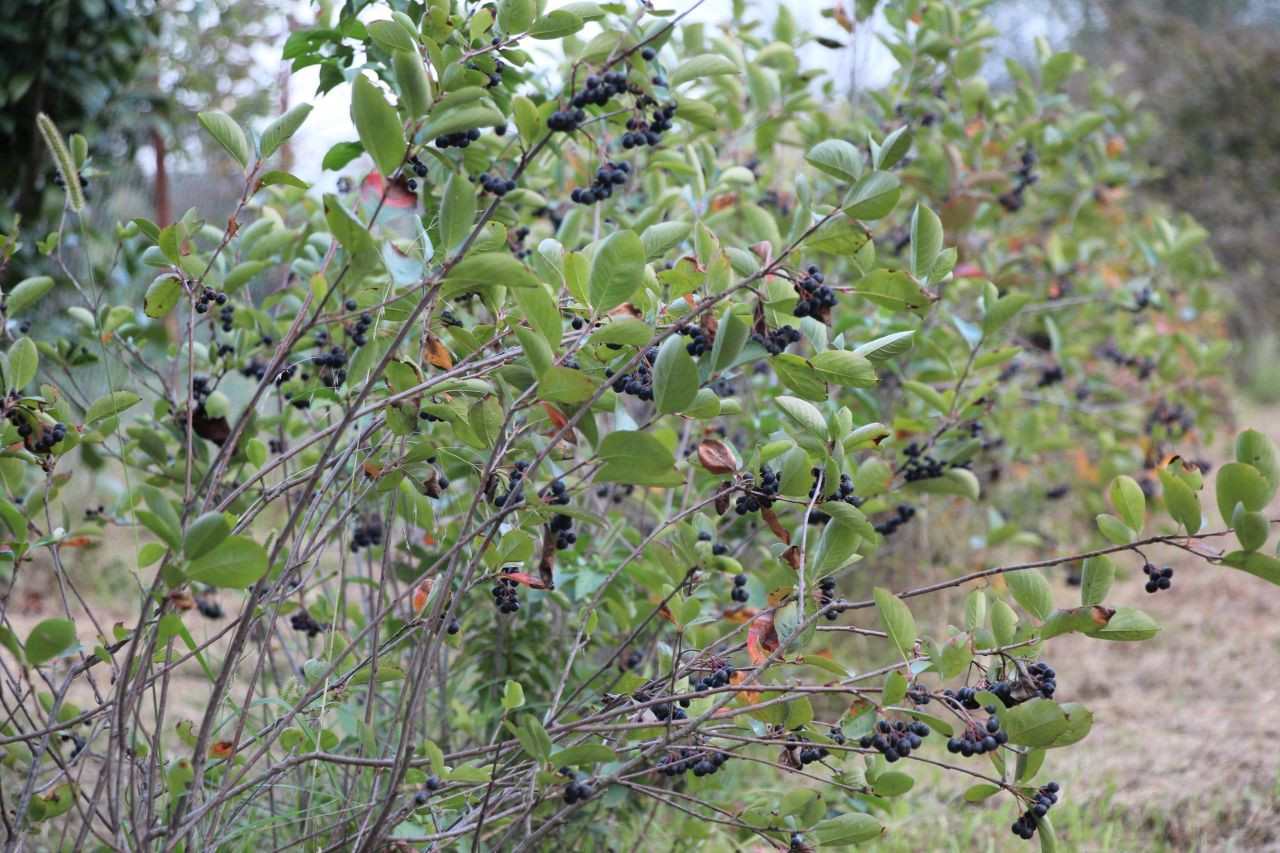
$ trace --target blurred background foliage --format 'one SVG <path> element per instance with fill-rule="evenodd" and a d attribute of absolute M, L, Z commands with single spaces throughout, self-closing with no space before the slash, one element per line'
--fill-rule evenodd
<path fill-rule="evenodd" d="M 204 166 L 226 160 L 207 156 L 193 117 L 196 109 L 223 109 L 239 121 L 253 123 L 289 107 L 281 48 L 306 8 L 270 0 L 184 0 L 175 4 L 143 0 L 0 0 L 0 159 L 0 229 L 9 231 L 19 214 L 36 231 L 58 213 L 52 170 L 32 126 L 36 110 L 49 111 L 65 130 L 87 136 L 92 156 L 86 174 L 97 202 L 93 224 L 110 229 L 122 211 L 147 212 L 163 224 L 194 203 L 211 212 L 230 204 L 228 183 Z M 1002 85 L 1004 58 L 1027 60 L 1034 54 L 1033 35 L 1044 35 L 1058 48 L 1071 48 L 1099 67 L 1113 69 L 1120 86 L 1140 99 L 1153 118 L 1150 133 L 1131 141 L 1154 168 L 1142 191 L 1191 214 L 1209 229 L 1214 250 L 1234 291 L 1233 338 L 1250 342 L 1240 349 L 1236 368 L 1253 394 L 1264 401 L 1280 400 L 1280 338 L 1275 329 L 1280 300 L 1270 272 L 1280 267 L 1280 211 L 1273 202 L 1280 192 L 1280 7 L 1276 0 L 993 0 L 990 12 L 1003 39 L 989 65 L 994 88 Z M 7 273 L 22 278 L 38 263 L 30 246 Z M 851 48 L 864 54 L 869 33 Z M 708 3 L 709 16 L 721 12 Z"/>

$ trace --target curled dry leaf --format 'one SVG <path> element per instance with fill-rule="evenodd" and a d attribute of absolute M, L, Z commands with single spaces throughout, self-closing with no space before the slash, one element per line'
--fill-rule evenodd
<path fill-rule="evenodd" d="M 381 467 L 371 460 L 365 460 L 362 464 L 362 468 L 366 476 L 371 479 L 375 479 L 381 475 L 382 471 Z"/>
<path fill-rule="evenodd" d="M 768 656 L 778 649 L 780 643 L 776 630 L 773 611 L 766 611 L 757 615 L 748 627 L 746 644 L 749 657 L 753 664 L 758 666 L 766 660 Z"/>
<path fill-rule="evenodd" d="M 417 585 L 414 591 L 412 599 L 412 607 L 415 612 L 420 612 L 426 607 L 431 592 L 434 585 L 434 579 L 430 578 L 426 578 Z"/>
<path fill-rule="evenodd" d="M 732 481 L 725 481 L 721 483 L 720 491 L 716 496 L 714 504 L 714 508 L 717 514 L 723 516 L 729 509 L 733 486 Z"/>
<path fill-rule="evenodd" d="M 803 564 L 804 553 L 797 545 L 791 545 L 782 553 L 782 560 L 794 570 L 800 571 Z"/>
<path fill-rule="evenodd" d="M 786 545 L 791 545 L 791 537 L 789 532 L 782 524 L 772 509 L 767 507 L 762 507 L 760 511 L 762 517 L 766 522 L 771 531 Z"/>
<path fill-rule="evenodd" d="M 740 606 L 735 608 L 723 610 L 721 614 L 721 620 L 736 624 L 743 624 L 748 622 L 756 616 L 759 612 L 758 608 L 747 606 Z"/>
<path fill-rule="evenodd" d="M 180 611 L 188 611 L 193 609 L 196 605 L 196 601 L 189 591 L 185 590 L 179 590 L 169 594 L 170 601 L 175 608 Z"/>
<path fill-rule="evenodd" d="M 505 580 L 511 580 L 534 589 L 547 589 L 551 588 L 550 584 L 546 583 L 540 578 L 534 576 L 527 573 L 519 572 L 502 573 L 499 577 Z"/>
<path fill-rule="evenodd" d="M 452 356 L 442 342 L 434 334 L 428 334 L 425 349 L 425 353 L 428 363 L 441 370 L 447 370 L 453 367 Z"/>
<path fill-rule="evenodd" d="M 554 568 L 557 552 L 556 542 L 559 534 L 548 527 L 544 530 L 542 548 L 538 566 L 540 578 L 548 589 L 554 588 Z"/>
<path fill-rule="evenodd" d="M 738 468 L 731 448 L 724 442 L 717 439 L 705 439 L 699 443 L 696 451 L 699 462 L 707 471 L 713 474 L 727 474 L 734 473 Z"/>

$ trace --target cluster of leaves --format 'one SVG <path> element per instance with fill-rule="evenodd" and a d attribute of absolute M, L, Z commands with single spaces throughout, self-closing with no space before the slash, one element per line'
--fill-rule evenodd
<path fill-rule="evenodd" d="M 1141 174 L 1115 142 L 1135 119 L 1130 104 L 1098 83 L 1082 106 L 1061 92 L 1079 58 L 1045 49 L 1036 68 L 1011 67 L 1013 88 L 993 93 L 979 74 L 991 35 L 976 2 L 903 2 L 884 9 L 899 73 L 859 109 L 833 110 L 835 83 L 799 62 L 804 37 L 782 7 L 770 32 L 739 11 L 724 31 L 622 4 L 432 1 L 402 10 L 352 4 L 288 43 L 295 66 L 322 65 L 322 87 L 350 84 L 356 137 L 328 152 L 324 168 L 357 173 L 340 192 L 320 194 L 271 159 L 309 117 L 302 104 L 254 136 L 217 111 L 198 120 L 246 175 L 235 211 L 120 225 L 114 275 L 142 283 L 116 304 L 62 263 L 55 277 L 79 288 L 73 340 L 18 335 L 3 358 L 6 600 L 30 572 L 55 574 L 68 612 L 23 632 L 0 626 L 7 699 L 0 733 L 6 818 L 15 834 L 48 830 L 66 844 L 136 845 L 263 833 L 295 845 L 473 842 L 497 849 L 541 849 L 567 831 L 668 847 L 678 838 L 810 848 L 872 840 L 884 831 L 879 815 L 915 781 L 888 763 L 922 757 L 978 780 L 966 796 L 1013 799 L 1016 833 L 1053 847 L 1046 756 L 1087 736 L 1093 720 L 1042 658 L 1058 634 L 1140 641 L 1159 630 L 1112 581 L 1164 545 L 1280 583 L 1280 560 L 1264 552 L 1279 472 L 1271 442 L 1249 430 L 1216 476 L 1217 509 L 1230 529 L 1207 531 L 1200 495 L 1223 358 L 1200 228 L 1135 208 L 1124 195 Z M 94 555 L 70 550 L 113 540 L 123 526 L 137 534 L 138 619 L 107 631 L 71 606 Z M 967 588 L 957 624 L 920 630 L 909 600 Z M 119 482 L 120 498 L 72 523 L 74 475 Z M 7 331 L 58 282 L 50 275 L 6 288 Z M 1079 564 L 1081 604 L 1063 607 L 1042 567 Z M 196 721 L 171 702 L 177 675 L 207 679 Z M 622 137 L 671 108 L 658 141 L 623 149 Z M 612 193 L 590 206 L 570 202 L 607 165 Z M 49 129 L 59 171 L 72 176 L 83 154 Z M 909 589 L 894 568 L 930 562 L 942 563 Z M 1205 540 L 1229 534 L 1240 548 L 1223 554 Z M 837 7 L 833 27 L 856 25 Z"/>

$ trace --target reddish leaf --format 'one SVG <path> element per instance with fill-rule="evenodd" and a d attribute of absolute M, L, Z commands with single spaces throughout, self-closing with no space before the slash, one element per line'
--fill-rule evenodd
<path fill-rule="evenodd" d="M 85 547 L 91 544 L 93 540 L 89 537 L 85 536 L 78 536 L 65 539 L 59 543 L 61 547 Z"/>
<path fill-rule="evenodd" d="M 785 528 L 771 508 L 766 507 L 762 507 L 760 512 L 772 532 L 785 544 L 790 545 L 791 539 L 789 531 Z"/>
<path fill-rule="evenodd" d="M 567 425 L 568 421 L 567 417 L 555 407 L 551 404 L 543 401 L 542 405 L 547 412 L 550 419 L 557 430 L 563 429 Z"/>
<path fill-rule="evenodd" d="M 499 576 L 503 579 L 511 580 L 534 589 L 550 589 L 550 584 L 546 583 L 541 579 L 527 573 L 519 572 L 508 572 Z"/>
<path fill-rule="evenodd" d="M 439 339 L 432 334 L 428 334 L 426 345 L 426 356 L 429 364 L 442 370 L 449 370 L 453 365 L 452 356 Z"/>
<path fill-rule="evenodd" d="M 736 624 L 744 624 L 752 620 L 759 612 L 758 608 L 747 606 L 740 606 L 735 608 L 723 610 L 721 614 L 721 620 Z"/>
<path fill-rule="evenodd" d="M 421 612 L 426 606 L 434 584 L 434 579 L 428 578 L 420 582 L 415 589 L 412 598 L 412 607 L 415 612 Z"/>
<path fill-rule="evenodd" d="M 725 442 L 715 439 L 705 439 L 697 446 L 697 456 L 700 464 L 709 472 L 713 474 L 729 474 L 737 471 L 737 465 L 732 450 Z"/>
<path fill-rule="evenodd" d="M 756 616 L 748 627 L 746 644 L 749 657 L 753 664 L 758 666 L 766 660 L 770 654 L 777 650 L 779 646 L 779 639 L 776 631 L 773 612 L 767 611 Z"/>
<path fill-rule="evenodd" d="M 792 545 L 783 552 L 781 559 L 795 570 L 799 571 L 803 563 L 803 552 L 798 546 Z"/>
<path fill-rule="evenodd" d="M 362 464 L 362 468 L 366 476 L 372 479 L 376 478 L 382 474 L 382 468 L 370 460 L 365 460 Z"/>
<path fill-rule="evenodd" d="M 234 750 L 234 743 L 230 741 L 220 741 L 211 745 L 209 749 L 209 756 L 213 758 L 228 758 Z"/>

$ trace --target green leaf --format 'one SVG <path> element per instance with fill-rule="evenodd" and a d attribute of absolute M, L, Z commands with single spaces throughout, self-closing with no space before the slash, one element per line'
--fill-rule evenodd
<path fill-rule="evenodd" d="M 981 324 L 983 333 L 989 336 L 997 331 L 1031 301 L 1033 297 L 1027 293 L 1018 291 L 1009 293 L 998 299 L 991 305 L 985 306 Z"/>
<path fill-rule="evenodd" d="M 750 329 L 744 320 L 729 307 L 721 317 L 711 354 L 713 371 L 720 371 L 731 365 L 741 352 L 750 334 Z"/>
<path fill-rule="evenodd" d="M 309 115 L 313 106 L 307 102 L 295 106 L 286 112 L 270 124 L 264 131 L 260 141 L 261 156 L 264 160 L 276 151 L 298 131 Z"/>
<path fill-rule="evenodd" d="M 891 173 L 882 171 L 873 171 L 862 176 L 854 186 L 851 197 L 843 210 L 847 215 L 862 220 L 879 220 L 892 211 L 897 204 L 900 194 L 900 185 L 897 176 Z"/>
<path fill-rule="evenodd" d="M 558 365 L 549 368 L 540 376 L 538 390 L 539 398 L 547 401 L 573 404 L 586 402 L 594 395 L 598 388 L 596 381 L 582 371 Z"/>
<path fill-rule="evenodd" d="M 447 254 L 452 252 L 461 245 L 473 228 L 477 206 L 477 200 L 474 186 L 462 173 L 453 173 L 446 183 L 440 209 L 440 227 L 442 247 Z"/>
<path fill-rule="evenodd" d="M 217 511 L 210 511 L 195 519 L 188 527 L 183 540 L 183 555 L 191 561 L 208 553 L 227 538 L 231 532 L 230 526 L 222 513 Z"/>
<path fill-rule="evenodd" d="M 148 288 L 143 297 L 143 308 L 146 315 L 154 319 L 160 319 L 168 315 L 178 303 L 184 292 L 178 277 L 166 273 L 156 278 Z"/>
<path fill-rule="evenodd" d="M 876 796 L 889 797 L 899 796 L 909 791 L 914 785 L 914 778 L 907 774 L 897 771 L 888 771 L 877 776 L 872 786 L 873 792 Z"/>
<path fill-rule="evenodd" d="M 1096 518 L 1096 522 L 1103 535 L 1113 543 L 1123 545 L 1131 543 L 1136 537 L 1136 533 L 1117 517 L 1107 514 L 1099 514 Z"/>
<path fill-rule="evenodd" d="M 560 749 L 549 756 L 549 763 L 555 767 L 592 765 L 614 761 L 617 757 L 617 753 L 606 745 L 599 743 L 585 743 Z"/>
<path fill-rule="evenodd" d="M 232 157 L 243 167 L 247 169 L 252 152 L 244 133 L 237 123 L 228 115 L 214 110 L 197 114 L 197 120 Z"/>
<path fill-rule="evenodd" d="M 1128 527 L 1136 533 L 1141 531 L 1145 520 L 1145 497 L 1139 484 L 1129 476 L 1121 475 L 1113 480 L 1110 488 L 1109 497 L 1118 514 Z"/>
<path fill-rule="evenodd" d="M 964 496 L 976 502 L 980 499 L 981 486 L 977 476 L 967 469 L 963 468 L 951 468 L 945 470 L 941 477 L 930 478 L 914 481 L 908 484 L 910 491 L 937 494 L 955 494 Z"/>
<path fill-rule="evenodd" d="M 845 140 L 837 139 L 828 139 L 812 147 L 805 156 L 805 160 L 811 165 L 832 176 L 849 183 L 855 183 L 863 173 L 863 162 L 862 155 L 855 146 Z"/>
<path fill-rule="evenodd" d="M 395 109 L 386 99 L 381 91 L 367 76 L 360 74 L 356 78 L 352 91 L 351 113 L 361 142 L 374 161 L 375 165 L 383 175 L 391 175 L 399 168 L 405 156 L 406 146 L 403 127 Z"/>
<path fill-rule="evenodd" d="M 6 314 L 11 317 L 39 302 L 54 286 L 54 280 L 47 276 L 37 276 L 27 278 L 16 284 L 4 299 L 7 304 Z"/>
<path fill-rule="evenodd" d="M 643 321 L 632 316 L 619 314 L 605 319 L 591 335 L 590 340 L 591 344 L 617 344 L 635 346 L 644 346 L 654 337 L 654 329 Z"/>
<path fill-rule="evenodd" d="M 310 185 L 298 177 L 286 171 L 280 170 L 271 170 L 262 174 L 258 179 L 257 183 L 259 187 L 263 187 L 277 185 L 283 185 L 303 189 L 308 189 Z"/>
<path fill-rule="evenodd" d="M 1220 561 L 1222 565 L 1237 569 L 1254 575 L 1276 585 L 1280 585 L 1280 559 L 1255 552 L 1233 551 L 1225 555 Z"/>
<path fill-rule="evenodd" d="M 416 46 L 411 35 L 399 22 L 388 19 L 369 21 L 365 26 L 368 33 L 373 42 L 381 49 L 388 52 L 401 51 L 416 51 Z"/>
<path fill-rule="evenodd" d="M 443 297 L 470 290 L 484 289 L 495 286 L 504 285 L 510 287 L 534 287 L 541 283 L 526 265 L 507 252 L 487 252 L 468 256 L 455 265 L 447 274 Z"/>
<path fill-rule="evenodd" d="M 589 302 L 596 313 L 603 314 L 627 301 L 640 285 L 644 274 L 644 247 L 640 237 L 630 230 L 622 230 L 608 236 L 596 250 L 591 260 L 588 287 Z"/>
<path fill-rule="evenodd" d="M 1228 462 L 1218 469 L 1216 480 L 1217 503 L 1223 520 L 1228 521 L 1232 518 L 1236 503 L 1242 503 L 1246 510 L 1254 512 L 1263 510 L 1272 497 L 1272 489 L 1258 469 L 1248 464 L 1237 462 Z"/>
<path fill-rule="evenodd" d="M 141 399 L 140 395 L 132 391 L 122 390 L 107 394 L 93 402 L 89 407 L 84 417 L 84 423 L 88 425 L 117 414 L 126 410 L 138 403 Z"/>
<path fill-rule="evenodd" d="M 1067 718 L 1068 724 L 1067 728 L 1055 737 L 1050 743 L 1046 744 L 1046 748 L 1057 748 L 1071 745 L 1080 741 L 1090 732 L 1093 722 L 1093 715 L 1088 709 L 1078 703 L 1064 702 L 1060 706 Z"/>
<path fill-rule="evenodd" d="M 876 304 L 894 311 L 907 311 L 922 315 L 928 311 L 932 298 L 919 284 L 906 273 L 900 270 L 877 269 L 859 279 L 854 285 L 854 292 Z"/>
<path fill-rule="evenodd" d="M 1246 429 L 1237 435 L 1234 445 L 1235 461 L 1249 465 L 1257 470 L 1270 487 L 1271 495 L 1267 500 L 1271 500 L 1280 484 L 1280 460 L 1278 460 L 1276 447 L 1269 437 L 1256 430 Z M 12 296 L 9 301 L 12 307 Z"/>
<path fill-rule="evenodd" d="M 1069 723 L 1061 707 L 1051 700 L 1040 698 L 1035 698 L 1015 707 L 1004 710 L 1000 715 L 1002 727 L 1008 736 L 1009 742 L 1015 745 L 1031 747 L 1047 747 L 1060 735 L 1067 730 Z"/>
<path fill-rule="evenodd" d="M 576 33 L 584 27 L 585 23 L 582 17 L 566 9 L 554 9 L 541 16 L 529 30 L 530 37 L 542 40 L 558 39 Z"/>
<path fill-rule="evenodd" d="M 7 359 L 8 369 L 5 379 L 9 389 L 20 391 L 34 380 L 38 369 L 39 361 L 39 354 L 35 343 L 30 337 L 20 337 L 10 348 Z"/>
<path fill-rule="evenodd" d="M 469 106 L 457 107 L 441 111 L 439 103 L 434 111 L 442 113 L 432 118 L 419 134 L 424 138 L 431 139 L 441 136 L 479 128 L 491 127 L 505 123 L 506 117 L 493 107 L 485 104 L 473 104 Z"/>
<path fill-rule="evenodd" d="M 1136 641 L 1148 639 L 1158 633 L 1160 627 L 1150 616 L 1138 610 L 1126 607 L 1118 607 L 1106 626 L 1100 630 L 1088 632 L 1089 636 L 1107 640 L 1120 641 Z"/>
<path fill-rule="evenodd" d="M 601 483 L 616 482 L 640 485 L 667 487 L 683 485 L 684 479 L 674 468 L 675 459 L 670 450 L 655 438 L 647 433 L 638 431 L 615 431 L 606 436 L 600 444 L 597 456 L 604 464 L 596 478 Z"/>
<path fill-rule="evenodd" d="M 865 388 L 874 386 L 877 381 L 875 370 L 868 359 L 864 356 L 850 351 L 834 349 L 812 356 L 811 363 L 815 371 L 826 381 L 846 387 Z"/>
<path fill-rule="evenodd" d="M 1114 613 L 1113 609 L 1094 604 L 1068 609 L 1056 609 L 1045 619 L 1040 634 L 1042 640 L 1070 632 L 1089 633 L 1099 630 L 1107 624 Z"/>
<path fill-rule="evenodd" d="M 230 536 L 210 552 L 190 563 L 187 569 L 187 576 L 190 581 L 207 584 L 215 587 L 236 588 L 246 587 L 255 583 L 266 573 L 268 566 L 267 554 L 261 545 L 251 539 L 241 536 Z"/>
<path fill-rule="evenodd" d="M 64 618 L 50 618 L 40 622 L 31 629 L 24 645 L 26 662 L 31 666 L 37 666 L 62 655 L 77 643 L 77 636 L 74 622 Z"/>
<path fill-rule="evenodd" d="M 653 387 L 656 410 L 660 413 L 672 413 L 684 410 L 692 404 L 698 392 L 699 380 L 697 365 L 686 349 L 684 338 L 672 335 L 663 343 L 653 368 Z"/>
<path fill-rule="evenodd" d="M 497 13 L 497 25 L 502 32 L 509 35 L 521 33 L 529 29 L 537 13 L 536 6 L 534 0 L 498 0 Z"/>
<path fill-rule="evenodd" d="M 778 396 L 774 400 L 784 414 L 795 423 L 820 441 L 826 442 L 828 430 L 826 422 L 821 412 L 812 403 L 796 398 L 788 396 Z"/>
<path fill-rule="evenodd" d="M 693 228 L 688 222 L 673 221 L 656 223 L 645 229 L 641 236 L 646 261 L 652 261 L 662 257 L 683 243 Z"/>
<path fill-rule="evenodd" d="M 673 90 L 684 83 L 697 79 L 710 76 L 729 75 L 735 75 L 740 73 L 737 65 L 722 55 L 708 53 L 692 57 L 679 65 L 668 77 L 668 87 Z"/>
<path fill-rule="evenodd" d="M 1166 510 L 1175 521 L 1184 527 L 1189 534 L 1195 534 L 1200 528 L 1203 516 L 1198 497 L 1188 484 L 1177 476 L 1162 467 L 1157 472 L 1161 485 Z"/>
<path fill-rule="evenodd" d="M 875 607 L 881 623 L 893 644 L 905 658 L 910 658 L 916 639 L 916 626 L 908 606 L 887 589 L 877 587 L 874 591 Z"/>
<path fill-rule="evenodd" d="M 524 692 L 521 684 L 517 681 L 508 679 L 505 684 L 502 700 L 502 705 L 505 710 L 509 711 L 521 707 L 525 701 Z"/>
<path fill-rule="evenodd" d="M 853 350 L 854 353 L 865 356 L 869 360 L 873 362 L 883 361 L 910 350 L 913 343 L 914 330 L 907 330 L 886 335 L 860 345 Z"/>
<path fill-rule="evenodd" d="M 1264 546 L 1269 534 L 1269 524 L 1267 518 L 1262 513 L 1246 511 L 1242 504 L 1238 504 L 1230 522 L 1242 549 L 1246 551 L 1258 551 Z"/>
<path fill-rule="evenodd" d="M 392 62 L 401 102 L 413 119 L 422 118 L 430 111 L 433 97 L 431 82 L 427 75 L 423 60 L 416 48 L 408 51 L 395 51 L 392 56 Z"/>
<path fill-rule="evenodd" d="M 1042 622 L 1053 612 L 1053 601 L 1052 590 L 1048 582 L 1038 569 L 1029 569 L 1005 573 L 1005 579 L 1015 599 L 1024 609 Z"/>
<path fill-rule="evenodd" d="M 1081 603 L 1087 605 L 1099 604 L 1104 601 L 1113 583 L 1115 575 L 1115 567 L 1113 562 L 1106 554 L 1088 558 L 1083 561 L 1081 569 Z"/>
<path fill-rule="evenodd" d="M 933 269 L 942 248 L 943 233 L 940 218 L 930 208 L 918 203 L 912 217 L 910 238 L 910 266 L 912 274 L 918 279 L 922 280 L 927 278 Z"/>
<path fill-rule="evenodd" d="M 822 844 L 829 846 L 852 845 L 862 843 L 880 837 L 886 828 L 874 817 L 864 813 L 852 812 L 823 820 L 814 825 L 811 831 L 813 836 Z"/>
<path fill-rule="evenodd" d="M 1000 786 L 988 783 L 980 783 L 972 786 L 966 790 L 963 796 L 967 802 L 975 803 L 980 802 L 1003 790 Z"/>
<path fill-rule="evenodd" d="M 343 205 L 335 194 L 328 193 L 323 196 L 323 203 L 326 221 L 331 232 L 347 252 L 353 255 L 373 249 L 375 245 L 372 236 L 364 224 L 358 219 Z"/>
<path fill-rule="evenodd" d="M 807 573 L 815 579 L 836 572 L 860 558 L 854 553 L 862 540 L 862 535 L 856 526 L 836 520 L 833 514 L 833 520 L 824 528 L 807 569 Z"/>

